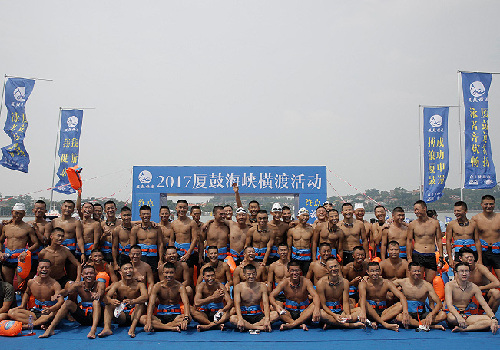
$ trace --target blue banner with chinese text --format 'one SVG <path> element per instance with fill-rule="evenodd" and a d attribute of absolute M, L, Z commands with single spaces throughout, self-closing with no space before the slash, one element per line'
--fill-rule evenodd
<path fill-rule="evenodd" d="M 492 79 L 492 75 L 488 73 L 462 73 L 462 85 L 465 113 L 465 179 L 464 188 L 483 189 L 488 189 L 496 186 L 496 173 L 492 157 L 491 146 L 488 130 L 488 94 Z"/>
<path fill-rule="evenodd" d="M 7 168 L 27 173 L 30 160 L 24 145 L 25 136 L 28 123 L 25 112 L 25 105 L 34 87 L 35 81 L 33 80 L 21 78 L 9 78 L 5 84 L 5 104 L 8 111 L 7 118 L 5 123 L 4 130 L 13 142 L 9 146 L 2 147 L 2 157 L 0 164 Z"/>
<path fill-rule="evenodd" d="M 423 127 L 424 143 L 424 183 L 423 200 L 428 203 L 438 200 L 442 197 L 449 170 L 448 124 L 449 107 L 434 108 L 424 107 L 423 111 L 424 129 Z"/>
<path fill-rule="evenodd" d="M 70 186 L 66 171 L 67 168 L 74 166 L 78 164 L 79 150 L 79 145 L 83 115 L 83 110 L 72 109 L 74 110 L 61 110 L 61 124 L 58 154 L 60 158 L 60 164 L 57 173 L 59 180 L 54 189 L 56 192 L 67 194 L 71 194 L 76 191 Z"/>

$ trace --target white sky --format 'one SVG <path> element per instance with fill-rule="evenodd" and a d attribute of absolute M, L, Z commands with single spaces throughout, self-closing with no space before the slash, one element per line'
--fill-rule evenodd
<path fill-rule="evenodd" d="M 51 187 L 58 107 L 97 107 L 85 112 L 80 151 L 80 165 L 85 179 L 99 177 L 85 183 L 84 196 L 128 198 L 130 191 L 130 169 L 132 165 L 325 165 L 359 189 L 376 188 L 387 190 L 398 186 L 415 190 L 419 183 L 418 118 L 419 104 L 456 105 L 458 100 L 457 70 L 500 72 L 500 1 L 172 1 L 0 1 L 0 74 L 54 79 L 53 83 L 38 81 L 27 104 L 28 129 L 25 144 L 31 158 L 29 175 L 0 167 L 0 193 L 7 195 L 25 194 Z M 496 75 L 490 91 L 490 133 L 495 164 L 500 169 L 500 139 L 498 135 L 500 107 L 500 78 Z M 450 111 L 450 172 L 447 187 L 460 187 L 457 109 Z M 330 174 L 328 178 L 341 194 L 357 192 Z M 1 131 L 0 146 L 7 146 L 11 140 Z M 4 106 L 0 120 L 2 129 L 7 112 Z M 49 196 L 48 190 L 33 195 Z M 328 196 L 336 194 L 329 186 Z"/>

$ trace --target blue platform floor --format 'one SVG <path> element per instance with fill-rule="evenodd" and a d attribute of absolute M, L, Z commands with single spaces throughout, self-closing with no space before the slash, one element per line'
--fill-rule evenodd
<path fill-rule="evenodd" d="M 494 335 L 489 332 L 461 333 L 453 334 L 450 330 L 442 331 L 433 330 L 428 333 L 402 329 L 398 332 L 390 331 L 384 329 L 372 330 L 346 330 L 332 329 L 324 331 L 318 328 L 311 328 L 308 332 L 298 329 L 280 332 L 276 323 L 272 333 L 261 333 L 257 335 L 252 335 L 247 332 L 243 333 L 232 329 L 207 331 L 201 333 L 196 331 L 195 324 L 191 324 L 188 330 L 182 333 L 164 332 L 147 333 L 143 331 L 142 327 L 137 329 L 136 337 L 132 339 L 127 336 L 128 327 L 120 328 L 115 326 L 113 335 L 106 338 L 91 340 L 85 338 L 90 328 L 78 326 L 73 323 L 66 323 L 57 329 L 55 335 L 47 339 L 37 339 L 38 335 L 42 334 L 42 330 L 36 330 L 36 336 L 23 336 L 12 338 L 4 337 L 0 338 L 1 349 L 15 350 L 20 349 L 25 350 L 30 349 L 75 350 L 104 349 L 110 350 L 125 349 L 142 349 L 209 350 L 215 349 L 254 350 L 258 349 L 287 350 L 314 349 L 367 349 L 376 350 L 391 349 L 395 350 L 410 349 L 479 349 L 500 349 L 500 334 Z"/>

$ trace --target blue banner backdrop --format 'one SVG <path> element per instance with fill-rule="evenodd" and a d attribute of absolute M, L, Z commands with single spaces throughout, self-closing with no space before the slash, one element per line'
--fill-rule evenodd
<path fill-rule="evenodd" d="M 442 197 L 449 170 L 448 124 L 449 107 L 432 108 L 428 107 L 424 107 L 423 112 L 424 158 L 424 185 L 423 200 L 428 203 L 438 200 Z"/>
<path fill-rule="evenodd" d="M 78 164 L 79 150 L 79 145 L 83 116 L 83 110 L 74 109 L 72 110 L 61 110 L 61 127 L 60 132 L 58 154 L 60 158 L 60 164 L 57 173 L 59 180 L 54 189 L 56 192 L 67 194 L 71 194 L 76 191 L 70 186 L 66 171 L 67 168 L 74 166 Z"/>
<path fill-rule="evenodd" d="M 34 87 L 35 81 L 33 80 L 21 78 L 9 78 L 5 84 L 5 104 L 8 112 L 4 128 L 5 133 L 13 140 L 11 144 L 2 148 L 2 157 L 0 164 L 7 168 L 27 173 L 30 160 L 24 145 L 24 140 L 28 123 L 25 112 L 25 105 Z"/>
<path fill-rule="evenodd" d="M 462 73 L 462 85 L 465 113 L 465 179 L 464 188 L 481 189 L 487 189 L 495 187 L 497 182 L 495 168 L 492 157 L 491 145 L 488 130 L 488 94 L 492 79 L 492 75 L 488 73 Z"/>

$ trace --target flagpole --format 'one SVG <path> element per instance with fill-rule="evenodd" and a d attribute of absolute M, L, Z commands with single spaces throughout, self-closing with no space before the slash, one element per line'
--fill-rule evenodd
<path fill-rule="evenodd" d="M 463 189 L 465 180 L 464 175 L 464 171 L 463 171 L 465 159 L 464 156 L 463 147 L 464 149 L 463 142 L 463 137 L 461 121 L 461 91 L 462 93 L 461 84 L 461 71 L 458 71 L 458 80 L 457 78 L 458 84 L 458 117 L 459 131 L 460 153 L 460 198 L 462 202 L 464 200 L 463 195 Z"/>
<path fill-rule="evenodd" d="M 60 111 L 58 121 L 58 125 L 57 130 L 55 147 L 54 156 L 53 173 L 51 191 L 51 195 L 50 199 L 49 210 L 51 210 L 51 205 L 52 205 L 54 189 L 55 181 L 56 166 L 57 158 L 57 152 L 59 140 L 60 125 L 61 121 L 62 108 L 60 106 Z"/>
<path fill-rule="evenodd" d="M 419 133 L 419 151 L 420 155 L 419 160 L 420 179 L 419 183 L 420 183 L 419 187 L 420 199 L 421 201 L 423 198 L 423 180 L 424 182 L 423 175 L 423 164 L 422 166 L 423 160 L 422 146 L 423 132 L 421 122 L 421 105 L 419 105 L 418 113 Z"/>

